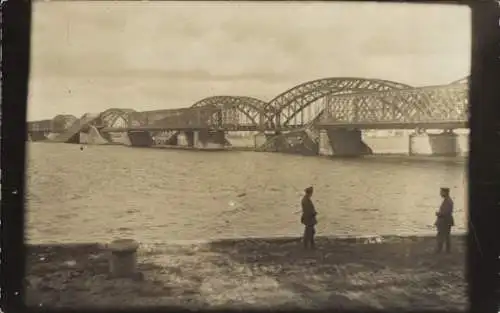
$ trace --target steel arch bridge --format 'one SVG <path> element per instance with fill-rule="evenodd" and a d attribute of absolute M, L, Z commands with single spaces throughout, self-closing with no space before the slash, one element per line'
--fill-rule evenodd
<path fill-rule="evenodd" d="M 377 79 L 371 79 L 347 77 L 339 77 L 335 78 L 327 78 L 310 81 L 296 86 L 282 93 L 269 102 L 264 109 L 266 115 L 266 121 L 271 128 L 282 127 L 286 128 L 295 119 L 308 108 L 313 103 L 329 95 L 338 95 L 347 94 L 370 91 L 382 91 L 398 89 L 407 89 L 412 87 L 408 85 L 392 81 Z M 312 114 L 308 115 L 313 118 L 316 117 L 322 110 L 321 106 Z M 301 115 L 299 124 L 303 125 L 307 123 Z"/>
<path fill-rule="evenodd" d="M 429 119 L 434 109 L 436 119 L 448 116 L 463 116 L 463 105 L 467 106 L 467 87 L 468 77 L 442 86 L 415 88 L 409 85 L 387 80 L 350 77 L 339 77 L 314 80 L 300 84 L 280 94 L 270 101 L 266 102 L 256 98 L 243 96 L 216 96 L 208 97 L 196 102 L 189 108 L 140 112 L 130 109 L 113 108 L 102 112 L 94 123 L 109 128 L 120 129 L 155 125 L 159 128 L 176 120 L 188 124 L 198 116 L 207 127 L 228 130 L 290 130 L 300 128 L 310 128 L 320 120 L 325 121 L 320 118 L 327 106 L 330 118 L 336 118 L 340 121 L 353 121 L 364 113 L 363 123 L 368 123 L 368 115 L 375 125 L 382 115 L 392 110 L 392 118 L 402 120 L 415 119 L 417 115 Z M 138 125 L 132 125 L 131 121 L 136 121 Z M 199 113 L 205 109 L 204 115 Z M 378 109 L 380 116 L 375 114 Z"/>

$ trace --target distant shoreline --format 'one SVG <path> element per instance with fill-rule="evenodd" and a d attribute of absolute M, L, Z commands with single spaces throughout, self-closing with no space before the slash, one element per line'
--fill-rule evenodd
<path fill-rule="evenodd" d="M 428 155 L 411 155 L 403 153 L 374 153 L 376 154 L 349 157 L 332 155 L 307 155 L 313 157 L 317 157 L 335 160 L 336 159 L 356 160 L 369 159 L 377 159 L 377 161 L 388 161 L 399 160 L 403 162 L 409 161 L 410 162 L 430 162 L 453 163 L 462 164 L 468 162 L 469 157 L 466 155 L 450 156 Z M 224 151 L 231 152 L 231 151 L 242 152 L 274 153 L 278 154 L 304 156 L 300 154 L 277 152 L 256 152 L 254 147 L 240 147 L 236 146 L 218 147 L 195 147 L 181 146 L 159 145 L 155 145 L 147 147 L 131 146 L 118 143 L 108 143 L 106 144 L 98 145 L 76 144 L 70 144 L 76 146 L 121 146 L 129 148 L 154 149 L 171 150 L 197 151 L 202 152 L 220 152 Z M 43 141 L 29 143 L 44 143 L 61 144 L 61 143 L 48 140 Z"/>

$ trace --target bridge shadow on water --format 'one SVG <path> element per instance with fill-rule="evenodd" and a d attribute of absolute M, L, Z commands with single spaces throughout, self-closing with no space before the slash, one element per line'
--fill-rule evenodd
<path fill-rule="evenodd" d="M 380 239 L 354 238 L 340 239 L 321 237 L 317 239 L 317 250 L 305 252 L 298 238 L 263 238 L 218 240 L 202 243 L 142 245 L 140 249 L 138 269 L 142 274 L 138 279 L 111 279 L 107 277 L 108 267 L 106 250 L 102 244 L 28 246 L 27 283 L 27 303 L 33 305 L 67 307 L 86 306 L 101 307 L 170 306 L 222 308 L 338 308 L 355 309 L 382 308 L 387 309 L 398 308 L 447 309 L 464 310 L 466 305 L 464 270 L 464 257 L 465 241 L 463 237 L 454 237 L 454 248 L 452 254 L 434 255 L 434 237 L 388 237 Z"/>

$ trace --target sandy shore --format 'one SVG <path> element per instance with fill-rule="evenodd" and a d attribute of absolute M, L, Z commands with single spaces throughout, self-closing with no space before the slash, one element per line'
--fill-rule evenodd
<path fill-rule="evenodd" d="M 66 307 L 110 306 L 114 307 L 145 306 L 181 306 L 191 308 L 282 308 L 286 309 L 303 308 L 324 308 L 328 307 L 352 309 L 370 308 L 399 309 L 443 309 L 466 310 L 466 284 L 464 276 L 465 250 L 465 237 L 454 237 L 454 251 L 450 254 L 434 254 L 434 237 L 386 237 L 381 240 L 318 238 L 318 250 L 305 252 L 297 238 L 224 240 L 215 242 L 194 244 L 181 244 L 141 245 L 138 255 L 138 268 L 144 277 L 133 279 L 112 279 L 108 277 L 107 253 L 103 245 L 96 244 L 74 245 L 31 245 L 27 247 L 26 301 L 29 306 Z"/>

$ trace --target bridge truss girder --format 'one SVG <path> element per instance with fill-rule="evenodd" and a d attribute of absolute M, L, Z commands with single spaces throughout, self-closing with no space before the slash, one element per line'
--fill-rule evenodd
<path fill-rule="evenodd" d="M 269 102 L 265 107 L 264 111 L 267 115 L 266 118 L 268 125 L 273 127 L 280 126 L 288 126 L 294 117 L 315 101 L 329 95 L 336 95 L 370 91 L 381 91 L 411 88 L 411 86 L 397 82 L 375 79 L 353 78 L 341 77 L 343 78 L 328 78 L 311 81 L 294 87 L 279 95 Z"/>
<path fill-rule="evenodd" d="M 463 84 L 454 84 L 446 86 L 429 87 L 379 92 L 358 93 L 349 95 L 338 95 L 328 97 L 324 114 L 318 124 L 323 125 L 360 125 L 395 124 L 399 123 L 404 124 L 437 124 L 445 122 L 452 123 L 466 123 L 468 119 L 468 93 L 467 86 Z"/>
<path fill-rule="evenodd" d="M 172 114 L 154 122 L 151 126 L 166 129 L 171 129 L 208 128 L 212 127 L 210 123 L 211 116 L 220 111 L 221 110 L 213 106 L 203 106 L 199 107 L 194 107 L 176 110 L 172 110 Z"/>
<path fill-rule="evenodd" d="M 264 121 L 264 116 L 263 112 L 266 102 L 256 98 L 243 96 L 214 96 L 212 97 L 205 98 L 195 103 L 191 108 L 212 108 L 216 109 L 215 113 L 210 116 L 208 124 L 216 128 L 223 128 L 231 130 L 237 130 L 244 127 L 259 127 Z"/>

